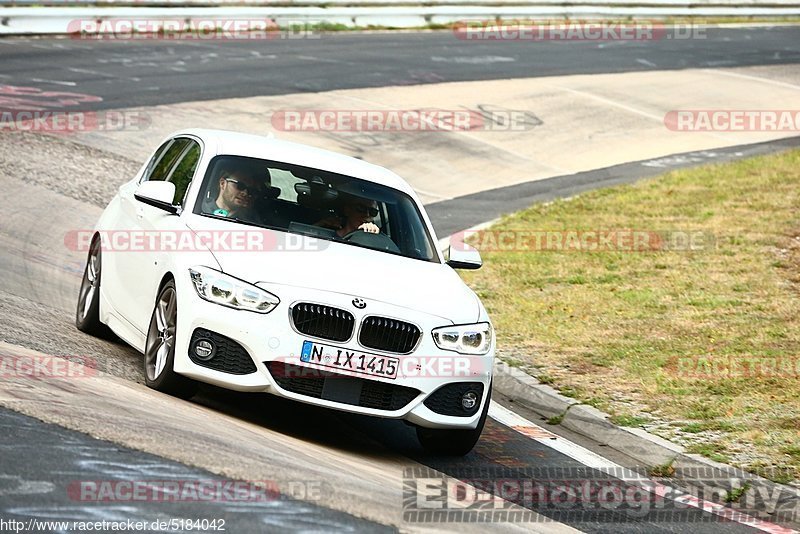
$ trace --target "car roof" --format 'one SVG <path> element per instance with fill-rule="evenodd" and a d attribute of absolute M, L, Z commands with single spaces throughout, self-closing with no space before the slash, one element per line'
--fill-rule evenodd
<path fill-rule="evenodd" d="M 400 190 L 416 198 L 414 191 L 406 181 L 388 169 L 348 156 L 302 144 L 256 135 L 224 130 L 208 129 L 189 129 L 173 133 L 170 137 L 185 135 L 192 135 L 202 139 L 207 149 L 216 155 L 236 155 L 276 161 L 315 168 L 362 179 Z"/>

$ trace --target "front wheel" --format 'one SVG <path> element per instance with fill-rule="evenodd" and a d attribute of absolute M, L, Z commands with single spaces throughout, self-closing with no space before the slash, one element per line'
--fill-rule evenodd
<path fill-rule="evenodd" d="M 181 398 L 190 398 L 196 392 L 197 386 L 196 382 L 173 371 L 176 337 L 177 311 L 177 298 L 174 281 L 170 280 L 163 287 L 159 293 L 151 319 L 148 331 L 144 356 L 145 381 L 147 386 L 156 390 Z"/>
<path fill-rule="evenodd" d="M 433 429 L 420 427 L 416 429 L 418 440 L 427 451 L 433 454 L 449 456 L 464 456 L 472 450 L 478 441 L 485 425 L 491 398 L 492 387 L 490 383 L 483 409 L 478 424 L 475 429 L 464 430 L 460 429 Z"/>
<path fill-rule="evenodd" d="M 111 333 L 108 327 L 99 320 L 99 309 L 101 274 L 101 240 L 97 237 L 92 243 L 87 257 L 87 261 L 82 280 L 77 303 L 75 319 L 76 327 L 81 331 L 98 337 L 109 338 Z"/>

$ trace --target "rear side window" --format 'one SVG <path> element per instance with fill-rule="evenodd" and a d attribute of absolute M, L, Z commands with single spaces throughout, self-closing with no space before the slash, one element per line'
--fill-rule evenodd
<path fill-rule="evenodd" d="M 173 201 L 174 205 L 182 204 L 186 192 L 188 187 L 191 182 L 198 163 L 201 151 L 199 144 L 195 141 L 189 140 L 188 146 L 184 150 L 183 154 L 168 179 L 175 184 L 175 195 Z"/>
<path fill-rule="evenodd" d="M 150 166 L 144 179 L 146 181 L 162 181 L 168 178 L 171 169 L 188 145 L 192 142 L 190 139 L 182 138 L 170 141 L 166 146 L 162 145 Z"/>
<path fill-rule="evenodd" d="M 144 172 L 141 178 L 140 177 L 140 182 L 146 181 L 151 174 L 154 167 L 160 160 L 162 156 L 172 143 L 171 139 L 160 146 L 151 159 L 148 163 L 147 167 Z"/>

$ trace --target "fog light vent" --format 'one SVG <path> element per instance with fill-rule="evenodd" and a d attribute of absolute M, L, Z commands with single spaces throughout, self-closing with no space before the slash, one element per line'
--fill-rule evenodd
<path fill-rule="evenodd" d="M 475 382 L 459 382 L 444 385 L 433 393 L 424 401 L 424 405 L 434 412 L 439 414 L 452 416 L 467 417 L 474 415 L 479 410 L 484 393 L 484 384 Z"/>
<path fill-rule="evenodd" d="M 191 361 L 196 364 L 214 370 L 237 375 L 244 375 L 253 373 L 257 371 L 256 366 L 250 355 L 244 347 L 234 340 L 215 332 L 197 327 L 193 333 L 189 343 L 187 352 Z"/>

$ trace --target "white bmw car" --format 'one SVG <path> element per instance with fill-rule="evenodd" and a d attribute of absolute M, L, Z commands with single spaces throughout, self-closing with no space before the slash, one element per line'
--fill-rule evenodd
<path fill-rule="evenodd" d="M 440 252 L 432 225 L 412 188 L 394 173 L 361 160 L 297 144 L 233 132 L 195 129 L 176 133 L 163 142 L 132 180 L 121 187 L 86 240 L 88 257 L 77 304 L 76 327 L 96 336 L 110 330 L 142 353 L 147 386 L 185 399 L 193 395 L 199 381 L 239 391 L 264 392 L 332 409 L 379 417 L 402 419 L 415 426 L 421 444 L 433 453 L 459 455 L 469 453 L 481 435 L 490 401 L 495 344 L 491 322 L 480 300 L 462 281 L 453 268 L 478 268 L 482 264 L 478 252 L 464 245 Z"/>

